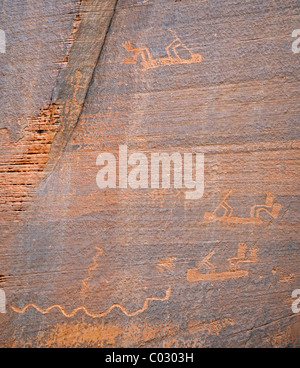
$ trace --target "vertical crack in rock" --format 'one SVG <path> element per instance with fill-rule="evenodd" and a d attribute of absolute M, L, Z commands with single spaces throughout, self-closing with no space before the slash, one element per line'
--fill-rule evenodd
<path fill-rule="evenodd" d="M 0 213 L 5 215 L 0 217 L 0 223 L 7 223 L 13 219 L 16 214 L 25 211 L 24 205 L 29 202 L 33 195 L 37 184 L 51 173 L 58 161 L 79 119 L 94 73 L 97 64 L 101 56 L 107 36 L 110 30 L 117 5 L 118 0 L 79 0 L 79 10 L 74 20 L 73 30 L 67 41 L 70 45 L 64 60 L 65 67 L 61 70 L 51 96 L 51 103 L 41 109 L 37 117 L 28 117 L 28 124 L 23 132 L 23 136 L 17 143 L 10 143 L 9 133 L 6 129 L 1 132 L 0 139 L 1 146 L 0 151 L 1 156 L 0 173 Z"/>
<path fill-rule="evenodd" d="M 54 169 L 76 126 L 80 117 L 89 88 L 93 79 L 94 72 L 98 62 L 101 57 L 105 42 L 109 33 L 117 6 L 119 0 L 105 0 L 100 2 L 97 0 L 85 0 L 81 3 L 80 22 L 72 47 L 67 58 L 68 62 L 66 68 L 62 71 L 57 85 L 53 94 L 53 101 L 61 107 L 61 129 L 55 137 L 52 144 L 48 162 L 44 170 L 47 177 Z"/>

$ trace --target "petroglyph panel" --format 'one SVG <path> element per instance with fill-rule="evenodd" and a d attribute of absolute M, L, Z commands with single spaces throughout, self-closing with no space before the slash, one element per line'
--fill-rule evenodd
<path fill-rule="evenodd" d="M 7 52 L 0 55 L 5 95 L 0 96 L 3 108 L 0 124 L 1 155 L 0 220 L 0 287 L 6 295 L 6 314 L 0 312 L 0 347 L 300 347 L 299 315 L 292 313 L 292 292 L 300 287 L 299 263 L 299 151 L 299 54 L 292 53 L 292 31 L 299 28 L 299 5 L 297 0 L 278 0 L 210 1 L 138 0 L 99 1 L 95 0 L 48 2 L 17 0 L 8 11 L 2 11 L 0 28 L 6 30 Z M 205 189 L 203 199 L 187 200 L 185 189 L 168 188 L 126 189 L 99 189 L 96 180 L 98 154 L 106 152 L 118 157 L 120 145 L 127 145 L 128 153 L 141 152 L 150 157 L 152 153 L 205 153 Z M 13 40 L 14 30 L 11 24 L 16 24 L 16 40 L 28 39 L 29 45 L 22 60 Z M 21 79 L 14 84 L 12 76 L 14 70 Z"/>
<path fill-rule="evenodd" d="M 232 192 L 233 191 L 229 191 L 222 200 L 220 204 L 216 208 L 213 212 L 206 212 L 205 215 L 204 221 L 209 223 L 216 221 L 225 222 L 229 224 L 257 224 L 259 225 L 265 223 L 260 213 L 264 212 L 268 214 L 272 219 L 277 219 L 282 208 L 281 204 L 277 203 L 274 203 L 274 197 L 271 192 L 267 194 L 266 203 L 262 205 L 252 205 L 250 211 L 250 217 L 243 217 L 233 216 L 234 212 L 234 208 L 228 203 L 228 199 Z M 219 210 L 223 210 L 223 214 L 218 215 Z"/>
<path fill-rule="evenodd" d="M 124 59 L 124 64 L 137 64 L 140 57 L 141 61 L 141 64 L 144 70 L 146 70 L 165 66 L 169 66 L 177 64 L 187 64 L 198 63 L 202 62 L 202 55 L 193 53 L 186 45 L 178 36 L 176 32 L 170 28 L 169 30 L 174 37 L 174 39 L 171 43 L 166 46 L 165 51 L 167 56 L 155 58 L 148 47 L 133 47 L 132 41 L 128 41 L 123 44 L 123 46 L 128 52 L 133 54 L 133 56 Z M 185 57 L 179 55 L 180 49 L 186 54 Z"/>
<path fill-rule="evenodd" d="M 248 258 L 246 257 L 247 249 L 247 244 L 240 243 L 238 247 L 238 252 L 237 256 L 232 258 L 228 259 L 230 266 L 229 270 L 220 272 L 216 272 L 216 267 L 211 261 L 211 260 L 215 253 L 215 251 L 210 252 L 198 265 L 196 269 L 189 269 L 188 272 L 187 278 L 189 282 L 206 281 L 220 281 L 230 279 L 234 279 L 242 277 L 246 277 L 249 275 L 249 271 L 240 269 L 240 264 L 255 263 L 258 261 L 258 249 L 250 248 L 250 255 Z M 200 271 L 203 267 L 208 271 L 206 273 Z"/>

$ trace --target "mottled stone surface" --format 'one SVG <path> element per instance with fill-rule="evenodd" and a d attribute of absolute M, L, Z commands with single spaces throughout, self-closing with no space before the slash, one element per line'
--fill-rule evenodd
<path fill-rule="evenodd" d="M 15 142 L 24 136 L 22 130 L 27 124 L 26 118 L 37 115 L 42 106 L 50 104 L 53 89 L 56 83 L 58 72 L 64 65 L 64 61 L 71 40 L 69 37 L 72 31 L 74 19 L 78 9 L 78 0 L 27 0 L 19 1 L 1 0 L 0 7 L 0 28 L 6 32 L 6 54 L 0 54 L 1 65 L 0 76 L 1 103 L 0 118 L 0 129 L 6 127 L 9 132 L 11 141 Z"/>
<path fill-rule="evenodd" d="M 0 134 L 1 180 L 0 288 L 6 292 L 8 314 L 0 314 L 0 347 L 300 347 L 300 318 L 292 310 L 292 291 L 300 288 L 299 223 L 299 54 L 292 53 L 292 31 L 300 28 L 300 10 L 298 0 L 228 0 L 225 5 L 222 0 L 130 0 L 106 1 L 84 0 L 79 4 L 74 1 L 18 1 L 8 10 L 8 2 L 3 1 L 0 29 L 8 28 L 8 52 L 0 55 L 5 93 L 1 93 L 1 103 Z M 102 152 L 118 153 L 119 145 L 127 145 L 130 152 L 205 153 L 205 194 L 201 200 L 186 200 L 185 189 L 98 189 L 96 157 Z M 32 42 L 24 55 L 32 55 L 32 47 L 37 49 L 38 64 L 29 56 L 21 60 L 17 47 L 10 52 L 14 39 L 22 39 L 22 35 Z M 18 65 L 18 78 L 23 81 L 18 87 L 12 83 L 14 65 Z M 25 118 L 24 128 L 17 121 Z M 175 39 L 181 45 L 173 49 Z"/>

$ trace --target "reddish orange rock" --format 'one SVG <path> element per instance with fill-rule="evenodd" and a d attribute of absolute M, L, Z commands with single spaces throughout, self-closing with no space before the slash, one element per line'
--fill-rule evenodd
<path fill-rule="evenodd" d="M 6 36 L 6 53 L 1 53 L 0 172 L 0 230 L 0 347 L 300 347 L 300 332 L 296 290 L 300 289 L 299 258 L 299 54 L 295 52 L 295 30 L 300 29 L 298 0 L 272 1 L 223 1 L 73 0 L 19 1 L 8 4 L 4 1 L 0 24 Z M 196 200 L 186 197 L 186 188 L 174 187 L 173 163 L 170 171 L 171 185 L 157 188 L 99 188 L 96 180 L 99 169 L 97 158 L 102 152 L 118 157 L 119 148 L 126 144 L 129 153 L 149 156 L 154 153 L 205 154 L 204 196 Z M 123 176 L 117 169 L 116 180 Z"/>

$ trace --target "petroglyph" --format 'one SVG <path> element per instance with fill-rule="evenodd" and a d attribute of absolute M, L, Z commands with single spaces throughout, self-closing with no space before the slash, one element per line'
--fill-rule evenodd
<path fill-rule="evenodd" d="M 79 311 L 83 311 L 86 315 L 92 318 L 101 318 L 107 315 L 115 309 L 120 309 L 123 313 L 129 317 L 133 317 L 138 315 L 146 311 L 149 307 L 149 301 L 166 301 L 170 299 L 171 293 L 171 287 L 166 292 L 166 296 L 162 298 L 156 297 L 147 297 L 144 304 L 142 308 L 135 310 L 137 311 L 130 312 L 122 305 L 118 303 L 112 304 L 106 311 L 98 313 L 93 313 L 88 310 L 85 306 L 81 306 L 74 309 L 72 313 L 67 313 L 65 309 L 60 305 L 56 304 L 51 306 L 46 309 L 42 309 L 35 304 L 31 302 L 21 309 L 14 306 L 11 307 L 13 311 L 20 314 L 24 314 L 30 307 L 45 315 L 51 312 L 52 310 L 57 309 L 66 317 L 69 318 L 74 317 Z"/>
<path fill-rule="evenodd" d="M 65 109 L 65 114 L 71 117 L 77 116 L 80 111 L 81 111 L 82 105 L 82 104 L 77 101 L 77 97 L 79 89 L 85 89 L 85 84 L 81 84 L 80 82 L 82 82 L 83 78 L 83 74 L 80 70 L 76 70 L 75 75 L 76 76 L 71 76 L 71 85 L 73 86 L 74 90 L 72 98 L 66 100 Z"/>
<path fill-rule="evenodd" d="M 143 70 L 147 70 L 160 67 L 169 66 L 176 64 L 187 64 L 198 63 L 202 62 L 202 55 L 198 53 L 193 53 L 186 45 L 178 36 L 174 30 L 170 29 L 168 30 L 174 35 L 174 39 L 165 49 L 167 53 L 167 56 L 159 58 L 154 58 L 149 48 L 145 46 L 143 47 L 136 47 L 132 45 L 132 41 L 128 41 L 123 43 L 123 47 L 129 52 L 134 56 L 123 59 L 125 64 L 137 64 L 140 59 L 142 67 L 143 65 Z M 177 49 L 182 48 L 189 54 L 190 58 L 182 58 L 179 54 Z"/>
<path fill-rule="evenodd" d="M 166 259 L 158 262 L 157 267 L 158 271 L 162 273 L 166 272 L 170 272 L 170 273 L 174 272 L 176 258 L 175 257 L 171 257 Z"/>
<path fill-rule="evenodd" d="M 64 61 L 68 64 L 61 72 L 58 79 L 59 82 L 55 88 L 52 95 L 52 99 L 58 105 L 63 107 L 61 121 L 62 129 L 56 135 L 53 141 L 48 162 L 45 169 L 46 175 L 49 176 L 58 162 L 78 122 L 90 85 L 97 63 L 102 52 L 111 23 L 115 13 L 118 1 L 116 0 L 107 0 L 103 1 L 93 0 L 82 0 L 79 4 L 80 11 L 76 16 L 72 33 L 69 38 L 71 46 Z"/>
<path fill-rule="evenodd" d="M 74 309 L 72 313 L 67 313 L 65 309 L 60 304 L 55 304 L 45 309 L 40 308 L 38 305 L 32 302 L 27 304 L 24 308 L 20 308 L 13 306 L 11 307 L 13 311 L 20 314 L 24 314 L 29 308 L 34 308 L 39 312 L 43 314 L 47 314 L 56 309 L 60 310 L 63 315 L 68 318 L 74 317 L 79 311 L 83 311 L 87 315 L 93 318 L 101 318 L 107 315 L 116 308 L 121 310 L 125 314 L 130 317 L 138 315 L 142 313 L 148 309 L 150 301 L 166 301 L 170 298 L 171 294 L 171 287 L 166 292 L 166 296 L 162 298 L 156 297 L 146 297 L 143 307 L 135 311 L 130 312 L 122 305 L 118 303 L 112 304 L 106 311 L 98 313 L 93 313 L 88 310 L 84 304 Z M 93 259 L 93 265 L 90 266 L 88 270 L 88 277 L 83 280 L 81 293 L 85 302 L 85 296 L 89 288 L 88 283 L 92 276 L 92 272 L 97 268 L 98 264 L 98 258 L 102 255 L 104 251 L 101 247 L 96 247 L 97 252 Z"/>
<path fill-rule="evenodd" d="M 108 314 L 115 309 L 119 309 L 125 314 L 130 317 L 132 317 L 141 314 L 149 308 L 149 301 L 166 301 L 170 298 L 171 294 L 171 287 L 166 291 L 166 295 L 162 298 L 156 297 L 146 297 L 143 307 L 132 312 L 128 311 L 124 306 L 118 303 L 112 304 L 106 311 L 98 313 L 94 313 L 89 311 L 84 304 L 86 298 L 85 297 L 89 289 L 88 283 L 92 277 L 92 273 L 98 266 L 98 261 L 99 257 L 103 254 L 104 250 L 100 247 L 96 247 L 97 252 L 93 259 L 93 263 L 88 269 L 88 276 L 83 280 L 81 293 L 84 300 L 83 305 L 76 308 L 70 313 L 66 312 L 65 308 L 58 304 L 55 304 L 45 309 L 40 308 L 38 305 L 32 302 L 28 303 L 24 308 L 19 308 L 11 305 L 12 310 L 17 313 L 23 314 L 30 308 L 32 308 L 43 314 L 49 314 L 52 310 L 57 309 L 66 317 L 69 318 L 74 317 L 79 311 L 83 311 L 87 316 L 94 318 L 100 318 L 104 317 Z"/>
<path fill-rule="evenodd" d="M 86 294 L 87 293 L 89 288 L 88 283 L 92 276 L 92 272 L 97 268 L 98 264 L 98 259 L 103 253 L 104 252 L 102 248 L 100 247 L 96 247 L 97 251 L 97 253 L 93 259 L 94 262 L 92 266 L 89 267 L 88 272 L 88 277 L 83 280 L 82 290 L 81 293 L 84 298 Z"/>
<path fill-rule="evenodd" d="M 282 208 L 281 204 L 277 203 L 274 203 L 275 196 L 271 193 L 267 193 L 266 203 L 262 205 L 253 205 L 250 210 L 250 217 L 241 217 L 233 216 L 234 209 L 228 202 L 229 197 L 232 193 L 231 189 L 225 196 L 217 207 L 213 212 L 205 212 L 204 223 L 211 223 L 216 221 L 229 223 L 230 224 L 255 224 L 260 225 L 264 223 L 264 221 L 261 217 L 261 213 L 265 212 L 270 215 L 273 219 L 277 219 Z M 225 213 L 221 216 L 218 216 L 218 212 L 220 209 L 224 209 Z"/>
<path fill-rule="evenodd" d="M 250 250 L 250 258 L 248 259 L 246 258 L 247 250 L 247 244 L 241 243 L 240 243 L 238 247 L 238 253 L 237 257 L 233 257 L 228 260 L 230 264 L 230 270 L 235 271 L 239 270 L 239 266 L 240 264 L 249 263 L 256 263 L 258 260 L 258 249 L 252 248 Z"/>
<path fill-rule="evenodd" d="M 220 272 L 216 272 L 216 266 L 211 262 L 211 258 L 215 255 L 215 251 L 210 252 L 198 265 L 195 269 L 189 269 L 188 271 L 187 278 L 189 282 L 206 281 L 219 281 L 229 279 L 235 279 L 248 276 L 250 271 L 246 270 L 240 270 L 240 264 L 255 263 L 258 261 L 258 249 L 251 248 L 249 258 L 247 258 L 247 245 L 241 242 L 238 247 L 238 252 L 237 256 L 232 258 L 228 259 L 230 265 L 230 269 L 226 271 Z M 206 273 L 200 272 L 200 268 L 205 268 L 209 271 Z"/>
<path fill-rule="evenodd" d="M 287 283 L 293 281 L 297 276 L 297 275 L 292 273 L 292 274 L 287 273 L 283 270 L 280 268 L 274 267 L 272 271 L 273 275 L 279 277 L 278 280 L 281 283 Z"/>

